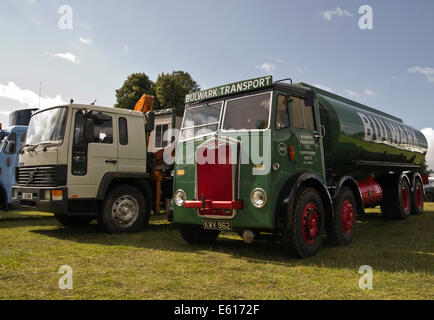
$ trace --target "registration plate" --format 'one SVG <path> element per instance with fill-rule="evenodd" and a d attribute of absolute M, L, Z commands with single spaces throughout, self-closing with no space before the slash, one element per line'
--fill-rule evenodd
<path fill-rule="evenodd" d="M 232 231 L 232 223 L 227 221 L 204 221 L 203 224 L 203 228 L 207 230 L 217 230 L 228 231 Z"/>
<path fill-rule="evenodd" d="M 33 194 L 31 193 L 23 193 L 22 198 L 25 200 L 32 200 L 33 198 Z"/>

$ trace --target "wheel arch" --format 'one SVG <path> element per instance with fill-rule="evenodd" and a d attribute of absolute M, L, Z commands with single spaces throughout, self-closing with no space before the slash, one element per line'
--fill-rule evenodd
<path fill-rule="evenodd" d="M 276 228 L 280 228 L 284 227 L 287 219 L 287 214 L 289 209 L 294 207 L 296 197 L 300 189 L 304 187 L 311 187 L 317 190 L 323 202 L 325 211 L 325 216 L 327 217 L 334 214 L 333 210 L 332 199 L 328 190 L 320 176 L 311 172 L 301 172 L 292 176 L 286 181 L 281 190 L 277 199 L 275 215 Z"/>
<path fill-rule="evenodd" d="M 147 208 L 151 209 L 153 196 L 152 189 L 148 181 L 149 179 L 149 175 L 140 173 L 141 174 L 119 173 L 107 173 L 103 178 L 100 185 L 97 196 L 97 200 L 100 201 L 104 200 L 107 194 L 110 190 L 116 186 L 124 184 L 128 184 L 133 186 L 137 188 L 144 196 L 147 203 Z"/>

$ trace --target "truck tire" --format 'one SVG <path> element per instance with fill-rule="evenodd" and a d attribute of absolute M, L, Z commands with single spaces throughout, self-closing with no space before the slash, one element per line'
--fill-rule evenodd
<path fill-rule="evenodd" d="M 144 228 L 150 217 L 150 212 L 143 194 L 136 188 L 130 185 L 125 184 L 117 186 L 110 190 L 106 197 L 98 219 L 99 224 L 109 233 L 128 233 L 137 232 Z"/>
<path fill-rule="evenodd" d="M 94 221 L 95 217 L 83 216 L 70 216 L 62 214 L 56 214 L 54 215 L 56 219 L 56 220 L 64 226 L 70 227 L 79 226 L 83 226 L 89 224 L 93 219 Z"/>
<path fill-rule="evenodd" d="M 287 225 L 284 231 L 282 244 L 283 244 L 285 250 L 294 257 L 303 258 L 309 257 L 315 255 L 321 247 L 325 230 L 325 220 L 324 207 L 319 193 L 314 188 L 305 188 L 300 190 L 295 200 L 294 209 L 289 212 Z"/>
<path fill-rule="evenodd" d="M 179 225 L 179 229 L 182 236 L 184 240 L 190 244 L 211 244 L 215 242 L 219 235 L 221 231 L 213 230 L 207 230 L 203 229 L 201 225 L 186 225 L 182 224 L 184 225 Z"/>
<path fill-rule="evenodd" d="M 423 215 L 424 205 L 423 185 L 420 179 L 416 179 L 412 194 L 411 195 L 411 203 L 412 207 L 411 212 L 414 215 Z"/>
<path fill-rule="evenodd" d="M 355 197 L 351 189 L 347 187 L 343 187 L 334 204 L 334 214 L 327 223 L 327 239 L 334 245 L 349 245 L 353 240 L 358 212 Z"/>
<path fill-rule="evenodd" d="M 433 202 L 434 198 L 434 194 L 430 192 L 425 192 L 425 202 Z"/>
<path fill-rule="evenodd" d="M 389 184 L 387 189 L 385 193 L 385 198 L 381 206 L 382 211 L 385 216 L 389 218 L 397 219 L 402 220 L 407 219 L 410 215 L 412 210 L 411 199 L 411 191 L 410 186 L 406 178 L 402 177 L 398 184 L 394 183 Z"/>

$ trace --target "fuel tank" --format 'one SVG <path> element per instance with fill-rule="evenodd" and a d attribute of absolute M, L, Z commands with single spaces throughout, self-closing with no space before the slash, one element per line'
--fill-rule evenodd
<path fill-rule="evenodd" d="M 340 176 L 347 174 L 363 177 L 367 172 L 371 173 L 374 168 L 380 175 L 382 170 L 390 170 L 394 167 L 425 166 L 425 155 L 428 147 L 426 138 L 420 131 L 404 123 L 401 119 L 386 113 L 345 98 L 306 84 L 302 84 L 313 89 L 317 95 L 320 107 L 321 124 L 325 130 L 324 145 L 326 165 L 333 175 Z"/>

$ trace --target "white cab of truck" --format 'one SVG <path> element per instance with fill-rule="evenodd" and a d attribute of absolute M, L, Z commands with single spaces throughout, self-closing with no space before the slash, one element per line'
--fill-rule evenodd
<path fill-rule="evenodd" d="M 52 212 L 60 223 L 68 226 L 86 224 L 95 219 L 110 233 L 133 232 L 140 230 L 149 220 L 152 203 L 152 190 L 150 186 L 147 159 L 147 136 L 154 128 L 154 114 L 90 105 L 71 104 L 37 111 L 31 118 L 25 143 L 21 150 L 19 163 L 16 173 L 17 186 L 13 188 L 13 202 L 18 208 Z"/>

